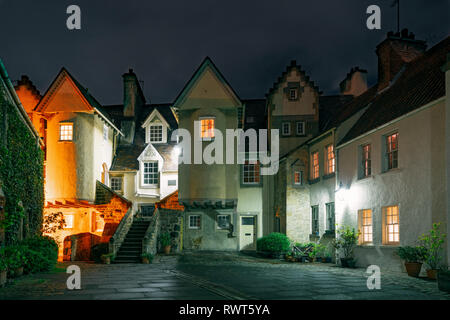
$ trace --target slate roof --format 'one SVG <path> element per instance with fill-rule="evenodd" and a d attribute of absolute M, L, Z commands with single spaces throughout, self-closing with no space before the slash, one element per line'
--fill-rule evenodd
<path fill-rule="evenodd" d="M 450 51 L 450 37 L 447 37 L 426 52 L 421 56 L 408 63 L 401 72 L 395 82 L 389 87 L 379 92 L 376 85 L 350 103 L 349 105 L 355 108 L 370 105 L 361 117 L 349 131 L 339 144 L 342 144 L 384 124 L 389 122 L 445 95 L 445 74 L 440 70 L 446 61 L 446 56 Z"/>
<path fill-rule="evenodd" d="M 328 130 L 334 127 L 343 120 L 344 117 L 349 114 L 349 115 L 353 114 L 353 110 L 347 112 L 343 112 L 344 106 L 353 99 L 353 95 L 335 95 L 331 96 L 319 96 L 319 129 L 320 133 Z"/>

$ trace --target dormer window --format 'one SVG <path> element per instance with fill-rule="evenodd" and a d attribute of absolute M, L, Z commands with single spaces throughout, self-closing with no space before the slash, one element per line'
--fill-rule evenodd
<path fill-rule="evenodd" d="M 149 139 L 150 143 L 158 143 L 163 142 L 163 128 L 162 124 L 151 124 L 149 127 Z"/>
<path fill-rule="evenodd" d="M 143 165 L 143 185 L 149 186 L 150 185 L 157 185 L 159 180 L 158 163 L 157 161 L 151 161 L 147 162 L 144 162 Z"/>

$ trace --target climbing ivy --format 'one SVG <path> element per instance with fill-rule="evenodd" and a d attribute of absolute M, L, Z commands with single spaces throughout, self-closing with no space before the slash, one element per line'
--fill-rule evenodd
<path fill-rule="evenodd" d="M 37 144 L 36 138 L 32 134 L 20 117 L 16 108 L 6 102 L 0 90 L 0 115 L 2 130 L 0 130 L 0 183 L 6 198 L 5 211 L 5 218 L 2 223 L 2 227 L 6 230 L 6 243 L 7 245 L 16 243 L 22 217 L 23 219 L 26 236 L 37 235 L 41 233 L 43 210 L 44 195 L 43 184 L 43 153 Z M 7 120 L 6 140 L 4 123 L 5 115 Z"/>

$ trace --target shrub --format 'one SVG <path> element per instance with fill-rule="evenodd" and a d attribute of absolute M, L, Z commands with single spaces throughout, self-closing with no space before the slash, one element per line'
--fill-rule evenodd
<path fill-rule="evenodd" d="M 337 238 L 333 240 L 333 245 L 337 251 L 338 250 L 341 249 L 345 259 L 353 259 L 353 250 L 357 243 L 359 235 L 359 232 L 356 232 L 354 228 L 350 228 L 349 226 L 342 226 L 337 232 Z"/>
<path fill-rule="evenodd" d="M 408 263 L 419 263 L 423 261 L 425 256 L 426 250 L 422 247 L 418 246 L 414 247 L 410 246 L 406 246 L 402 247 L 399 247 L 396 252 L 399 257 L 403 260 Z"/>
<path fill-rule="evenodd" d="M 91 249 L 91 260 L 95 261 L 96 263 L 100 263 L 102 262 L 101 257 L 102 255 L 110 253 L 109 252 L 109 244 L 107 243 L 101 243 L 94 245 Z"/>
<path fill-rule="evenodd" d="M 257 240 L 257 250 L 259 251 L 275 253 L 285 253 L 289 251 L 291 243 L 289 239 L 286 235 L 279 233 L 274 232 Z"/>
<path fill-rule="evenodd" d="M 443 257 L 442 246 L 445 240 L 446 234 L 440 232 L 440 223 L 434 223 L 432 228 L 427 235 L 423 234 L 419 239 L 419 243 L 425 250 L 424 258 L 424 262 L 428 265 L 430 269 L 437 269 L 440 267 L 441 261 Z"/>
<path fill-rule="evenodd" d="M 58 246 L 56 242 L 53 238 L 46 236 L 36 236 L 34 237 L 28 238 L 22 241 L 21 245 L 27 249 L 24 252 L 27 259 L 27 263 L 24 267 L 24 271 L 27 273 L 34 273 L 44 271 L 48 271 L 52 269 L 57 262 L 58 254 Z"/>
<path fill-rule="evenodd" d="M 6 258 L 6 262 L 8 266 L 9 269 L 11 270 L 23 267 L 27 264 L 27 260 L 25 252 L 28 248 L 20 245 L 14 245 L 12 246 L 8 246 L 3 249 L 4 255 Z"/>
<path fill-rule="evenodd" d="M 171 245 L 171 237 L 169 232 L 165 232 L 160 235 L 159 240 L 162 247 L 168 246 Z"/>

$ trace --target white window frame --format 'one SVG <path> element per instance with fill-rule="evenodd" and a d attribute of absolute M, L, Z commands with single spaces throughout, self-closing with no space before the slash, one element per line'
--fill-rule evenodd
<path fill-rule="evenodd" d="M 399 138 L 398 140 L 399 135 L 398 132 L 394 132 L 384 136 L 385 140 L 385 167 L 386 171 L 399 168 L 398 167 L 398 162 Z M 395 144 L 396 148 L 392 150 L 392 137 L 395 136 Z M 391 164 L 390 157 L 391 155 L 392 157 L 392 162 Z M 396 165 L 394 167 L 394 163 L 395 161 Z"/>
<path fill-rule="evenodd" d="M 282 134 L 283 136 L 287 136 L 291 135 L 291 123 L 289 122 L 282 122 Z M 286 134 L 285 130 L 285 125 L 287 125 L 288 131 Z"/>
<path fill-rule="evenodd" d="M 317 151 L 311 153 L 311 175 L 310 173 L 311 180 L 314 180 L 319 178 L 320 176 L 320 169 L 319 156 L 319 152 Z M 317 155 L 317 164 L 314 163 L 314 155 Z M 317 175 L 315 175 L 315 169 L 317 166 Z"/>
<path fill-rule="evenodd" d="M 359 245 L 368 245 L 373 244 L 373 211 L 370 209 L 362 209 L 358 211 L 358 226 L 360 234 L 359 237 Z M 369 225 L 368 220 L 370 220 L 370 224 Z"/>
<path fill-rule="evenodd" d="M 298 185 L 296 186 L 302 185 L 303 181 L 303 171 L 299 170 L 294 170 L 294 174 L 293 179 L 294 181 L 294 185 Z M 299 176 L 299 182 L 296 182 L 296 177 L 297 173 Z"/>
<path fill-rule="evenodd" d="M 330 202 L 325 204 L 326 216 L 326 224 L 325 224 L 327 232 L 328 231 L 335 231 L 336 215 L 335 208 L 335 204 L 334 202 Z M 329 221 L 332 220 L 333 224 Z M 332 215 L 332 219 L 331 219 L 331 215 Z M 331 209 L 332 207 L 332 211 Z"/>
<path fill-rule="evenodd" d="M 74 227 L 74 221 L 75 219 L 74 214 L 63 214 L 65 223 L 64 225 L 64 229 L 73 229 Z"/>
<path fill-rule="evenodd" d="M 311 206 L 311 234 L 314 235 L 318 235 L 320 231 L 319 216 L 319 206 L 317 205 L 313 205 L 315 206 Z M 316 224 L 317 230 L 314 230 L 315 223 L 316 221 Z"/>
<path fill-rule="evenodd" d="M 143 161 L 142 164 L 142 185 L 145 186 L 157 186 L 159 183 L 160 178 L 159 175 L 159 165 L 158 161 Z M 156 183 L 146 183 L 146 174 L 155 175 L 156 173 Z M 149 164 L 156 165 L 156 172 L 146 172 L 146 164 Z M 155 179 L 150 177 L 149 177 L 149 179 Z"/>
<path fill-rule="evenodd" d="M 59 141 L 65 141 L 69 142 L 73 141 L 73 137 L 74 127 L 73 122 L 60 122 L 59 125 Z"/>
<path fill-rule="evenodd" d="M 191 229 L 197 230 L 201 229 L 201 225 L 202 221 L 201 216 L 200 214 L 193 214 L 188 216 L 188 228 Z M 193 226 L 191 223 L 192 222 L 191 218 L 195 218 L 196 216 L 198 219 L 198 226 L 196 225 Z"/>
<path fill-rule="evenodd" d="M 326 174 L 330 174 L 335 173 L 336 169 L 336 161 L 335 156 L 334 145 L 332 144 L 328 144 L 330 145 L 325 146 L 325 170 Z M 330 146 L 332 149 L 331 153 L 332 157 L 331 159 L 329 150 Z M 330 161 L 332 162 L 330 165 Z M 330 168 L 331 165 L 331 170 Z"/>
<path fill-rule="evenodd" d="M 296 124 L 296 131 L 297 135 L 304 135 L 306 134 L 306 130 L 305 125 L 306 127 L 306 122 L 304 121 L 297 121 Z M 302 131 L 299 131 L 299 124 L 302 124 Z"/>
<path fill-rule="evenodd" d="M 392 206 L 387 206 L 382 208 L 383 229 L 382 233 L 383 245 L 399 245 L 400 241 L 400 226 L 399 222 L 400 218 L 399 205 L 394 205 Z M 389 209 L 394 210 L 392 209 L 396 208 L 396 215 L 389 215 Z M 395 238 L 396 233 L 397 235 L 397 241 L 389 239 L 391 232 Z M 389 216 L 393 217 L 396 216 L 396 222 L 391 221 L 389 224 Z"/>
<path fill-rule="evenodd" d="M 148 125 L 148 141 L 151 143 L 162 143 L 164 140 L 164 127 L 162 123 L 152 123 Z M 159 129 L 160 131 L 160 139 L 158 140 L 152 138 L 152 128 L 155 128 L 158 127 L 158 132 L 153 132 L 154 134 L 158 134 L 159 137 Z"/>

